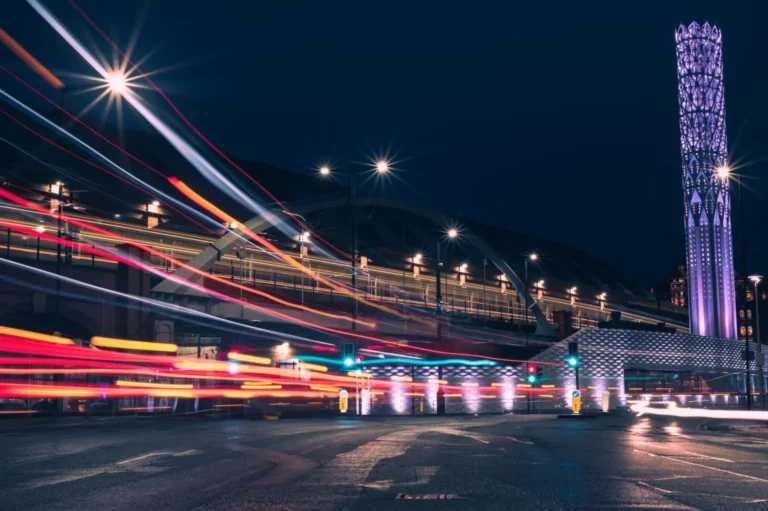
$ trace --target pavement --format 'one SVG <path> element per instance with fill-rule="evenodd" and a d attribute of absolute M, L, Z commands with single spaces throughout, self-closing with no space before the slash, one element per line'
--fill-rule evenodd
<path fill-rule="evenodd" d="M 267 421 L 191 418 L 151 418 L 139 420 L 74 421 L 0 430 L 0 509 L 7 510 L 360 510 L 433 509 L 437 510 L 682 509 L 768 510 L 768 426 L 719 423 L 650 416 L 603 417 L 586 421 L 569 421 L 546 415 L 319 419 Z"/>

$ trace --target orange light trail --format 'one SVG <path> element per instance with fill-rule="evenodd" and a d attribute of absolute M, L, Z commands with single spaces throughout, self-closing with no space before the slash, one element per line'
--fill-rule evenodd
<path fill-rule="evenodd" d="M 46 81 L 53 87 L 57 89 L 63 89 L 65 86 L 58 78 L 27 51 L 6 32 L 0 27 L 0 41 Z"/>
<path fill-rule="evenodd" d="M 152 80 L 149 76 L 140 69 L 136 63 L 132 62 L 128 56 L 109 38 L 73 0 L 69 2 L 78 12 L 105 40 L 116 51 L 136 70 L 139 76 L 144 78 L 157 93 L 161 96 L 188 127 L 215 152 L 265 193 L 286 213 L 290 214 L 299 224 L 304 229 L 312 233 L 315 237 L 347 259 L 352 257 L 330 243 L 315 233 L 297 217 L 290 212 L 280 200 L 276 197 L 265 187 L 228 157 L 224 152 L 219 149 L 202 134 L 187 118 L 170 99 Z"/>
<path fill-rule="evenodd" d="M 71 339 L 57 336 L 42 334 L 34 332 L 23 330 L 2 326 L 0 326 L 0 335 L 5 335 L 24 338 L 44 342 L 65 345 L 73 345 L 74 341 Z"/>
<path fill-rule="evenodd" d="M 172 264 L 190 271 L 205 278 L 236 289 L 260 296 L 285 306 L 302 310 L 325 317 L 353 322 L 366 326 L 375 327 L 374 323 L 340 314 L 334 314 L 291 302 L 262 291 L 235 283 L 208 273 L 167 255 L 151 247 L 138 243 L 131 239 L 120 235 L 114 232 L 68 216 L 47 210 L 8 191 L 0 188 L 0 196 L 15 203 L 35 210 L 54 218 L 58 218 L 91 231 L 107 236 L 114 237 L 126 243 L 148 252 Z"/>

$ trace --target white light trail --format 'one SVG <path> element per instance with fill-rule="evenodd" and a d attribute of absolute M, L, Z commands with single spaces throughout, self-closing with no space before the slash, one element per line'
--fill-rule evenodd
<path fill-rule="evenodd" d="M 244 205 L 273 224 L 278 223 L 274 213 L 258 204 L 231 182 L 200 154 L 186 142 L 173 130 L 144 106 L 134 92 L 125 86 L 120 92 L 122 97 L 130 104 L 170 143 L 175 147 L 183 157 L 199 171 L 206 179 L 223 192 L 235 197 Z M 56 17 L 36 0 L 26 0 L 63 39 L 98 73 L 109 83 L 113 77 L 82 44 L 75 36 L 70 33 Z M 291 236 L 295 234 L 295 229 L 285 226 Z"/>
<path fill-rule="evenodd" d="M 630 409 L 639 415 L 651 415 L 668 416 L 682 418 L 688 417 L 697 418 L 725 419 L 748 420 L 768 421 L 768 412 L 764 411 L 730 410 L 719 410 L 692 408 L 678 408 L 674 402 L 670 402 L 666 408 L 658 408 L 650 407 L 646 401 L 632 402 Z"/>
<path fill-rule="evenodd" d="M 195 316 L 223 323 L 238 329 L 246 329 L 261 334 L 266 334 L 283 339 L 287 339 L 328 346 L 335 346 L 335 344 L 286 333 L 278 332 L 237 322 L 178 305 L 164 302 L 104 288 L 78 280 L 29 266 L 0 257 L 0 263 L 25 271 L 38 274 L 53 279 L 61 279 L 62 282 L 130 300 L 141 302 L 152 306 L 169 310 L 179 313 Z"/>

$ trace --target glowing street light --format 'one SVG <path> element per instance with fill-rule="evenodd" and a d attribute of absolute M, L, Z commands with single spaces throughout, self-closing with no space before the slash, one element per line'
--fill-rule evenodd
<path fill-rule="evenodd" d="M 109 90 L 118 94 L 123 94 L 128 91 L 128 87 L 126 77 L 123 73 L 119 72 L 113 72 L 107 76 L 106 80 L 108 85 Z"/>
<path fill-rule="evenodd" d="M 422 260 L 422 256 L 423 257 L 421 253 L 418 253 L 413 256 L 413 263 L 418 264 L 420 264 Z"/>
<path fill-rule="evenodd" d="M 41 234 L 45 232 L 45 227 L 41 225 L 40 225 L 35 228 L 36 232 L 41 233 Z"/>
<path fill-rule="evenodd" d="M 390 169 L 389 163 L 385 160 L 380 160 L 376 162 L 375 169 L 377 173 L 382 174 L 383 174 L 389 171 Z"/>
<path fill-rule="evenodd" d="M 152 202 L 151 205 L 156 207 L 160 205 L 160 202 L 156 200 Z"/>
<path fill-rule="evenodd" d="M 330 175 L 331 171 L 330 167 L 326 165 L 319 167 L 319 172 L 321 176 L 326 176 Z"/>
<path fill-rule="evenodd" d="M 725 180 L 729 178 L 731 173 L 730 169 L 727 165 L 723 165 L 719 167 L 716 170 L 717 175 L 720 179 Z"/>
<path fill-rule="evenodd" d="M 285 360 L 291 356 L 291 350 L 289 342 L 283 342 L 275 347 L 275 351 L 279 360 Z"/>
<path fill-rule="evenodd" d="M 535 252 L 528 255 L 525 259 L 525 289 L 524 293 L 525 303 L 525 323 L 527 326 L 528 320 L 528 311 L 529 307 L 528 292 L 529 285 L 528 276 L 528 265 L 529 261 L 534 262 L 538 261 L 538 256 Z"/>
<path fill-rule="evenodd" d="M 761 275 L 752 275 L 748 277 L 754 284 L 755 321 L 755 331 L 754 340 L 757 344 L 757 352 L 762 356 L 762 344 L 760 334 L 759 302 L 758 285 L 764 277 Z M 759 373 L 759 382 L 762 408 L 766 410 L 765 381 L 763 363 L 760 363 L 758 371 Z"/>
<path fill-rule="evenodd" d="M 458 229 L 452 228 L 447 231 L 447 236 L 452 239 L 456 238 L 458 235 L 458 231 L 456 230 Z"/>
<path fill-rule="evenodd" d="M 238 229 L 239 225 L 239 224 L 236 220 L 232 220 L 229 225 L 229 228 L 233 230 Z"/>

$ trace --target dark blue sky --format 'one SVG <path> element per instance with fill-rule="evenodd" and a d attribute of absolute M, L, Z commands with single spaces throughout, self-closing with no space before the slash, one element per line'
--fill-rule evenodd
<path fill-rule="evenodd" d="M 677 110 L 674 28 L 681 22 L 708 21 L 720 24 L 724 34 L 725 84 L 729 145 L 733 161 L 747 163 L 749 193 L 746 202 L 750 271 L 768 271 L 768 183 L 768 128 L 767 3 L 762 1 L 596 2 L 505 2 L 478 4 L 463 2 L 335 2 L 157 1 L 149 3 L 82 0 L 77 3 L 123 47 L 145 11 L 135 57 L 153 53 L 143 70 L 172 68 L 156 76 L 157 82 L 189 117 L 218 147 L 237 156 L 310 174 L 317 163 L 329 159 L 337 164 L 363 161 L 369 155 L 388 148 L 396 157 L 399 178 L 378 192 L 411 198 L 447 212 L 463 215 L 576 246 L 600 258 L 649 286 L 684 260 L 683 216 Z M 4 6 L 3 28 L 55 72 L 89 72 L 84 64 L 22 0 Z M 54 12 L 86 42 L 110 56 L 109 48 L 66 1 L 47 2 Z M 45 86 L 3 49 L 2 62 L 37 85 Z M 19 93 L 4 75 L 3 85 Z"/>

